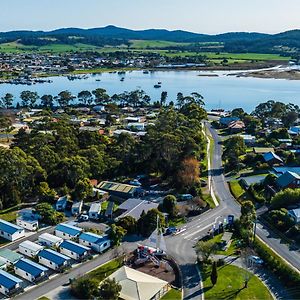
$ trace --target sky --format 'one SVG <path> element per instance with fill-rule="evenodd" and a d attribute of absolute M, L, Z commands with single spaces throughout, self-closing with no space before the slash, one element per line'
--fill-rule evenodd
<path fill-rule="evenodd" d="M 22 29 L 31 30 L 49 30 L 64 27 L 72 27 L 91 28 L 112 25 L 133 29 L 163 28 L 172 30 L 181 29 L 201 33 L 211 34 L 236 31 L 245 31 L 275 33 L 293 29 L 300 29 L 300 0 L 2 0 L 0 8 L 0 31 L 18 30 Z"/>

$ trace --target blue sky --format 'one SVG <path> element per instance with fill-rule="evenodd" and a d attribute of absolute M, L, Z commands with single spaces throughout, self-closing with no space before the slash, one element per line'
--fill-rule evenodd
<path fill-rule="evenodd" d="M 0 31 L 16 30 L 20 29 L 47 30 L 63 27 L 80 27 L 85 28 L 105 26 L 109 24 L 135 29 L 156 28 L 180 29 L 204 33 L 216 33 L 232 31 L 256 31 L 273 33 L 291 29 L 300 28 L 300 0 L 172 0 L 2 0 L 0 11 Z"/>

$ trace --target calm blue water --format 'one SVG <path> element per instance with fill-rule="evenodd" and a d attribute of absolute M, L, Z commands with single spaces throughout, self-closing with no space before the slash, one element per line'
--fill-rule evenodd
<path fill-rule="evenodd" d="M 133 71 L 122 75 L 107 73 L 96 75 L 91 75 L 86 79 L 70 81 L 65 77 L 51 77 L 52 83 L 35 84 L 31 86 L 0 84 L 0 96 L 8 92 L 14 94 L 18 102 L 20 91 L 27 90 L 37 91 L 39 95 L 48 94 L 56 95 L 63 90 L 70 90 L 75 96 L 82 90 L 92 90 L 99 87 L 106 89 L 110 95 L 140 88 L 144 90 L 149 95 L 153 101 L 160 99 L 160 95 L 162 91 L 168 91 L 168 101 L 175 101 L 177 93 L 181 92 L 186 95 L 192 92 L 199 92 L 204 96 L 207 109 L 219 108 L 230 109 L 238 107 L 242 107 L 249 112 L 253 110 L 257 104 L 269 100 L 275 100 L 285 102 L 291 102 L 300 105 L 300 81 L 292 80 L 265 79 L 251 78 L 239 78 L 232 76 L 226 76 L 226 73 L 222 71 L 214 72 L 219 77 L 209 77 L 197 76 L 200 74 L 207 74 L 210 72 L 188 71 L 158 71 L 153 73 L 145 74 L 141 71 Z M 162 88 L 156 89 L 152 86 L 161 80 Z M 120 78 L 124 76 L 125 80 L 121 83 Z M 95 81 L 99 79 L 102 81 Z"/>

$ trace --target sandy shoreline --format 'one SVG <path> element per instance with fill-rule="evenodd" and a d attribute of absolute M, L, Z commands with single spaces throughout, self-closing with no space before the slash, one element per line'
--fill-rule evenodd
<path fill-rule="evenodd" d="M 300 70 L 295 70 L 297 69 L 291 70 L 282 70 L 278 69 L 280 70 L 265 70 L 250 72 L 242 72 L 238 73 L 228 74 L 228 76 L 245 77 L 259 78 L 264 79 L 277 79 L 296 80 L 300 80 Z"/>

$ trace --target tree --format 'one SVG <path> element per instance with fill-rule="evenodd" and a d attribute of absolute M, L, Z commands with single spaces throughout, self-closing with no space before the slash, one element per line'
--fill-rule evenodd
<path fill-rule="evenodd" d="M 161 94 L 160 105 L 163 106 L 167 103 L 166 102 L 168 94 L 166 91 L 163 91 Z"/>
<path fill-rule="evenodd" d="M 290 128 L 295 122 L 297 119 L 299 115 L 299 113 L 295 111 L 290 111 L 288 112 L 284 115 L 282 117 L 282 121 L 284 125 L 286 128 Z"/>
<path fill-rule="evenodd" d="M 41 182 L 37 188 L 37 193 L 40 202 L 48 202 L 53 203 L 56 196 L 56 194 L 55 190 L 51 189 L 48 184 L 47 182 Z"/>
<path fill-rule="evenodd" d="M 11 93 L 7 93 L 2 97 L 1 98 L 1 106 L 2 106 L 8 109 L 8 108 L 12 106 L 14 98 L 14 97 Z"/>
<path fill-rule="evenodd" d="M 74 188 L 74 194 L 75 198 L 79 200 L 83 200 L 87 198 L 88 197 L 92 196 L 93 192 L 93 188 L 88 178 L 84 178 L 77 181 Z"/>
<path fill-rule="evenodd" d="M 274 210 L 276 208 L 280 208 L 284 207 L 287 208 L 288 206 L 293 205 L 298 203 L 300 198 L 300 189 L 292 189 L 288 188 L 277 193 L 271 200 L 271 206 Z"/>
<path fill-rule="evenodd" d="M 6 132 L 7 141 L 9 141 L 9 131 L 12 124 L 12 123 L 11 119 L 7 116 L 3 115 L 0 115 L 0 129 L 3 129 L 4 128 Z"/>
<path fill-rule="evenodd" d="M 122 286 L 117 282 L 116 282 L 115 278 L 111 279 L 108 278 L 101 284 L 99 292 L 100 299 L 107 300 L 118 300 L 119 298 L 120 293 L 122 289 Z"/>
<path fill-rule="evenodd" d="M 177 179 L 181 186 L 186 188 L 190 188 L 192 187 L 199 182 L 200 178 L 200 165 L 199 161 L 195 158 L 194 157 L 190 157 L 183 160 L 181 164 L 181 167 L 178 173 Z"/>
<path fill-rule="evenodd" d="M 35 208 L 36 212 L 41 216 L 41 221 L 44 223 L 51 225 L 55 225 L 64 221 L 65 218 L 63 213 L 59 212 L 58 212 L 48 203 L 43 202 L 38 204 L 37 204 Z"/>
<path fill-rule="evenodd" d="M 38 94 L 37 92 L 27 91 L 22 91 L 20 95 L 20 97 L 22 100 L 22 104 L 24 107 L 28 107 L 32 108 L 34 107 L 36 102 L 39 98 Z"/>
<path fill-rule="evenodd" d="M 163 200 L 162 207 L 164 212 L 168 213 L 171 218 L 175 217 L 178 213 L 177 206 L 176 208 L 177 203 L 177 200 L 175 196 L 173 195 L 166 195 Z"/>
<path fill-rule="evenodd" d="M 212 265 L 212 269 L 210 277 L 211 279 L 211 281 L 213 285 L 214 286 L 217 282 L 218 275 L 217 270 L 217 266 L 215 260 Z"/>
<path fill-rule="evenodd" d="M 54 104 L 54 97 L 51 95 L 46 95 L 46 94 L 42 96 L 41 99 L 41 103 L 43 107 L 48 108 L 52 108 Z"/>
<path fill-rule="evenodd" d="M 64 108 L 68 107 L 71 101 L 75 98 L 69 91 L 65 90 L 65 91 L 60 92 L 57 97 L 58 98 L 56 98 L 59 104 L 62 108 Z"/>
<path fill-rule="evenodd" d="M 77 97 L 78 97 L 79 102 L 83 103 L 85 105 L 91 105 L 93 101 L 93 97 L 91 93 L 92 92 L 90 92 L 86 90 L 79 92 Z"/>
<path fill-rule="evenodd" d="M 244 112 L 243 108 L 236 108 L 232 110 L 231 115 L 234 117 L 242 118 L 245 114 L 245 110 Z"/>
<path fill-rule="evenodd" d="M 125 216 L 117 221 L 117 225 L 120 226 L 126 230 L 128 234 L 133 234 L 137 232 L 137 222 L 135 218 L 131 216 Z"/>
<path fill-rule="evenodd" d="M 113 224 L 111 225 L 110 234 L 110 239 L 111 239 L 113 244 L 117 246 L 119 246 L 121 241 L 122 241 L 123 237 L 125 236 L 127 232 L 123 227 Z"/>
<path fill-rule="evenodd" d="M 200 255 L 202 259 L 203 262 L 208 262 L 209 257 L 217 251 L 217 247 L 216 243 L 212 240 L 207 240 L 209 241 L 199 241 L 196 245 L 196 252 L 198 256 Z"/>
<path fill-rule="evenodd" d="M 71 285 L 71 291 L 73 295 L 79 299 L 94 299 L 99 293 L 99 284 L 98 280 L 91 278 L 87 277 L 83 277 L 73 281 Z"/>
<path fill-rule="evenodd" d="M 109 95 L 108 95 L 106 90 L 101 88 L 98 88 L 92 91 L 93 96 L 94 94 L 96 104 L 99 105 L 103 105 L 107 103 L 108 103 L 109 99 Z"/>

